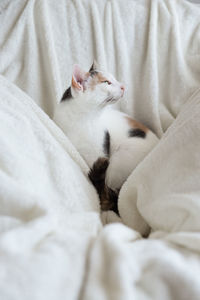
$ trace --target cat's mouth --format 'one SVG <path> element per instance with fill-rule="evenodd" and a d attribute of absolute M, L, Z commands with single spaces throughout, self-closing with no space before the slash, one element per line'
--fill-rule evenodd
<path fill-rule="evenodd" d="M 113 104 L 122 98 L 123 95 L 118 95 L 120 96 L 109 96 L 99 105 L 102 107 L 107 106 L 105 105 Z"/>
<path fill-rule="evenodd" d="M 104 102 L 106 104 L 111 104 L 116 102 L 123 96 L 113 97 L 114 96 L 109 96 L 109 98 L 108 96 Z"/>
<path fill-rule="evenodd" d="M 109 98 L 106 98 L 105 102 L 107 103 L 111 103 L 116 101 L 116 98 L 112 97 L 107 97 Z"/>

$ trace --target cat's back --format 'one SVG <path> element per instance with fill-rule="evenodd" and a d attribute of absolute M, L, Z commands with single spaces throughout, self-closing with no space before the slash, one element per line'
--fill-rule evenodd
<path fill-rule="evenodd" d="M 104 143 L 105 133 L 105 126 L 101 121 L 99 117 L 99 113 L 94 112 L 89 114 L 85 114 L 73 109 L 73 106 L 66 105 L 65 104 L 59 104 L 56 110 L 53 118 L 56 123 L 62 130 L 86 161 L 91 168 L 93 164 L 100 156 L 105 156 L 103 145 Z"/>

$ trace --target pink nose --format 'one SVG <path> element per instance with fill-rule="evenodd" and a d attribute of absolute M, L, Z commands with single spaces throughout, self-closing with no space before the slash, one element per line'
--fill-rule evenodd
<path fill-rule="evenodd" d="M 120 87 L 123 92 L 124 92 L 125 88 L 122 84 Z"/>

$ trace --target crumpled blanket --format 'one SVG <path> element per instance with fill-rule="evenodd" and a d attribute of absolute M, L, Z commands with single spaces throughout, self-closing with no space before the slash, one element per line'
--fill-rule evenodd
<path fill-rule="evenodd" d="M 0 299 L 6 300 L 27 299 L 81 299 L 85 300 L 118 299 L 200 299 L 200 224 L 199 217 L 200 209 L 199 158 L 200 142 L 199 137 L 200 121 L 200 6 L 184 0 L 161 0 L 63 1 L 22 0 L 18 1 L 2 0 L 0 4 L 0 113 L 1 117 L 0 134 Z M 128 87 L 125 96 L 118 107 L 149 127 L 160 137 L 160 142 L 138 166 L 123 185 L 119 197 L 120 218 L 110 211 L 101 217 L 97 193 L 87 178 L 88 167 L 69 140 L 51 119 L 56 103 L 70 82 L 72 65 L 79 62 L 86 70 L 90 66 L 94 57 Z"/>

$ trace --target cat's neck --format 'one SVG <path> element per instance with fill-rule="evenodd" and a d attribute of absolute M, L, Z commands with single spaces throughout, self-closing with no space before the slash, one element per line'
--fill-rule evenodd
<path fill-rule="evenodd" d="M 106 107 L 102 105 L 98 105 L 96 102 L 96 99 L 94 95 L 92 95 L 86 94 L 88 95 L 83 95 L 80 97 L 70 100 L 70 103 L 67 103 L 65 104 L 70 105 L 70 110 L 71 114 L 80 118 L 81 117 L 87 117 L 96 115 L 97 116 L 101 114 L 105 108 Z M 66 108 L 67 110 L 67 105 Z"/>

